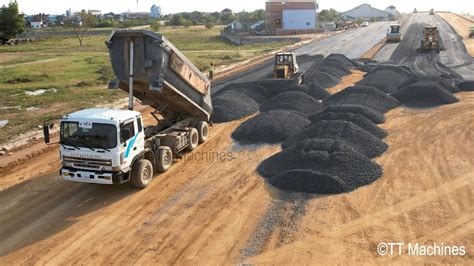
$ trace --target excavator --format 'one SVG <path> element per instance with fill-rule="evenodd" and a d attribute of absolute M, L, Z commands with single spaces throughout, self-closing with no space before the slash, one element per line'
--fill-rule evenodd
<path fill-rule="evenodd" d="M 439 53 L 440 51 L 439 38 L 438 40 L 439 33 L 436 26 L 431 26 L 427 25 L 429 26 L 425 26 L 423 33 L 424 36 L 422 40 L 421 39 L 420 52 L 435 50 Z"/>
<path fill-rule="evenodd" d="M 279 52 L 275 54 L 274 77 L 276 79 L 287 79 L 296 78 L 300 84 L 303 82 L 303 76 L 299 72 L 299 67 L 297 63 L 296 56 L 295 52 Z"/>

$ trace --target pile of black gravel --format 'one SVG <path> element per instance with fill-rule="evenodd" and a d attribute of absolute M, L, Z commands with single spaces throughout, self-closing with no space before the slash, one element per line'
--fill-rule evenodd
<path fill-rule="evenodd" d="M 359 65 L 343 55 L 337 54 L 332 54 L 322 60 L 318 60 L 305 72 L 304 76 L 305 82 L 310 83 L 314 83 L 323 88 L 328 88 L 336 85 L 340 82 L 342 77 L 347 75 L 351 73 L 351 69 L 356 67 Z"/>
<path fill-rule="evenodd" d="M 323 194 L 335 194 L 347 192 L 372 183 L 382 176 L 382 168 L 368 159 L 367 157 L 356 151 L 347 143 L 341 140 L 335 139 L 306 139 L 297 143 L 277 154 L 263 161 L 258 168 L 258 172 L 270 182 L 274 186 L 281 189 L 299 192 Z"/>
<path fill-rule="evenodd" d="M 368 86 L 374 87 L 381 90 L 386 93 L 390 93 L 396 90 L 400 84 L 406 81 L 412 77 L 412 73 L 404 67 L 396 66 L 387 65 L 383 66 L 379 66 L 372 69 L 369 73 L 365 75 L 364 79 L 358 82 L 357 85 Z"/>
<path fill-rule="evenodd" d="M 385 122 L 384 114 L 371 108 L 366 106 L 360 105 L 330 105 L 325 108 L 322 112 L 343 113 L 349 113 L 358 114 L 362 116 L 367 118 L 376 124 L 381 124 Z M 313 120 L 318 114 L 317 112 L 309 117 L 310 120 Z"/>
<path fill-rule="evenodd" d="M 330 105 L 360 105 L 369 107 L 380 112 L 384 113 L 398 106 L 399 106 L 399 102 L 394 98 L 377 89 L 373 87 L 365 86 L 354 86 L 345 89 L 331 96 L 324 101 L 325 104 Z"/>
<path fill-rule="evenodd" d="M 311 96 L 316 99 L 325 99 L 327 98 L 332 95 L 325 89 L 316 83 L 312 82 L 308 82 L 308 83 L 305 82 L 301 89 L 302 90 L 309 94 Z"/>
<path fill-rule="evenodd" d="M 322 112 L 310 117 L 312 118 L 311 123 L 317 123 L 324 120 L 329 121 L 334 120 L 338 120 L 349 121 L 375 136 L 381 139 L 385 138 L 387 136 L 387 132 L 383 129 L 380 128 L 370 120 L 367 118 L 358 114 L 348 113 L 338 113 L 326 112 Z"/>
<path fill-rule="evenodd" d="M 465 81 L 461 82 L 458 86 L 458 88 L 462 91 L 474 91 L 474 81 Z"/>
<path fill-rule="evenodd" d="M 319 112 L 323 109 L 323 105 L 320 101 L 315 99 L 306 93 L 302 91 L 293 90 L 295 91 L 291 91 L 283 92 L 272 98 L 261 105 L 259 110 L 263 112 L 280 109 L 289 110 L 294 110 L 306 115 L 309 115 L 314 113 Z"/>
<path fill-rule="evenodd" d="M 302 114 L 296 111 L 284 110 L 276 110 L 274 111 L 264 112 L 242 123 L 232 134 L 233 138 L 242 144 L 273 143 L 279 143 L 296 133 L 310 124 L 310 121 Z"/>
<path fill-rule="evenodd" d="M 268 99 L 267 92 L 265 88 L 259 85 L 255 82 L 250 82 L 246 83 L 235 83 L 227 85 L 214 94 L 213 93 L 213 98 L 221 96 L 228 94 L 231 94 L 236 92 L 244 94 L 248 96 L 254 100 L 256 102 L 260 104 Z"/>
<path fill-rule="evenodd" d="M 303 140 L 308 139 L 322 138 L 343 140 L 348 143 L 357 151 L 369 158 L 374 158 L 381 155 L 388 147 L 388 145 L 378 138 L 351 122 L 342 120 L 329 120 L 331 121 L 322 120 L 322 121 L 312 124 L 297 133 L 292 135 L 282 143 L 283 150 Z"/>
<path fill-rule="evenodd" d="M 212 121 L 215 123 L 222 123 L 237 120 L 246 117 L 255 113 L 259 110 L 259 104 L 250 97 L 242 93 L 236 92 L 229 92 L 213 98 L 213 110 Z"/>
<path fill-rule="evenodd" d="M 294 79 L 269 79 L 265 80 L 257 81 L 256 84 L 264 88 L 265 90 L 267 99 L 271 98 L 279 94 L 280 93 L 292 90 L 294 90 L 294 87 L 298 85 L 298 81 Z"/>
<path fill-rule="evenodd" d="M 446 104 L 450 104 L 455 103 L 459 101 L 449 90 L 445 89 L 441 83 L 434 83 L 421 82 L 408 85 L 391 94 L 393 97 L 399 100 L 399 102 L 409 107 L 415 107 L 420 108 L 429 107 L 433 107 Z"/>
<path fill-rule="evenodd" d="M 399 85 L 398 89 L 401 89 L 411 84 L 418 83 L 439 84 L 445 89 L 453 93 L 459 92 L 460 90 L 457 86 L 458 81 L 455 79 L 447 77 L 437 76 L 428 75 L 424 75 L 422 76 L 417 76 L 413 77 Z"/>

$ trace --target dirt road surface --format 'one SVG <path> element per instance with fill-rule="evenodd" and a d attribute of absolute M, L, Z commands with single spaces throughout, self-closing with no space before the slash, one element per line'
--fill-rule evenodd
<path fill-rule="evenodd" d="M 470 55 L 474 57 L 474 38 L 468 38 L 469 28 L 469 27 L 474 26 L 474 21 L 469 20 L 466 18 L 453 13 L 439 13 L 437 14 L 441 17 L 451 25 L 457 33 L 457 34 L 463 38 L 463 41 L 466 48 Z"/>

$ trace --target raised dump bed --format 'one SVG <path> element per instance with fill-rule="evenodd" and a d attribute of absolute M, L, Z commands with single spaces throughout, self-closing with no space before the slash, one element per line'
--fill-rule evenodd
<path fill-rule="evenodd" d="M 212 113 L 211 90 L 211 84 L 207 77 L 202 73 L 172 44 L 163 36 L 150 31 L 138 30 L 115 30 L 106 44 L 109 49 L 110 57 L 113 70 L 119 80 L 111 83 L 112 87 L 117 87 L 129 93 L 129 84 L 133 77 L 133 96 L 141 100 L 144 104 L 152 106 L 162 114 L 166 120 L 179 120 L 190 117 L 198 118 L 209 122 Z M 133 64 L 131 69 L 130 61 L 132 57 Z"/>

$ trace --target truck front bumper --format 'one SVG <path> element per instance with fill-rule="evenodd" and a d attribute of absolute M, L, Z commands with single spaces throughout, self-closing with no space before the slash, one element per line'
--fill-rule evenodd
<path fill-rule="evenodd" d="M 64 167 L 60 170 L 60 174 L 64 180 L 78 182 L 100 184 L 107 184 L 112 185 L 117 184 L 121 184 L 129 180 L 129 173 L 124 173 L 120 172 L 116 173 L 110 172 L 106 172 L 88 171 L 69 168 Z"/>

